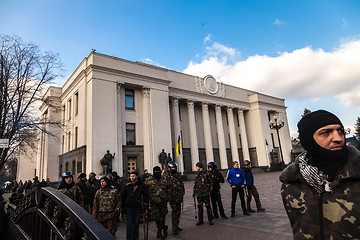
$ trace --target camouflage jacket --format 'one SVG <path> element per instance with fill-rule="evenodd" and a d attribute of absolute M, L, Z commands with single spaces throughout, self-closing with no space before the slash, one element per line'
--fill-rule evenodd
<path fill-rule="evenodd" d="M 169 202 L 181 202 L 183 201 L 183 197 L 185 193 L 185 189 L 183 181 L 181 180 L 181 176 L 178 172 L 172 173 L 170 171 L 166 171 L 164 174 L 165 181 L 166 181 L 169 199 Z"/>
<path fill-rule="evenodd" d="M 288 215 L 293 231 L 294 239 L 360 239 L 360 157 L 360 152 L 354 148 L 348 146 L 348 158 L 347 162 L 336 178 L 330 182 L 331 192 L 317 193 L 305 180 L 299 170 L 299 159 L 294 163 L 290 164 L 280 175 L 280 181 L 282 182 L 281 193 L 284 205 Z"/>
<path fill-rule="evenodd" d="M 193 194 L 197 196 L 198 197 L 204 197 L 209 195 L 211 190 L 212 190 L 213 185 L 213 181 L 212 178 L 209 173 L 206 169 L 201 170 L 203 171 L 198 171 L 195 176 Z"/>
<path fill-rule="evenodd" d="M 82 207 L 84 208 L 84 202 L 80 188 L 74 185 L 72 187 L 68 188 L 64 187 L 59 189 L 57 190 L 70 198 Z"/>
<path fill-rule="evenodd" d="M 104 212 L 111 213 L 120 212 L 121 202 L 121 197 L 119 191 L 115 188 L 113 186 L 107 185 L 107 186 L 98 190 L 95 195 L 93 207 L 93 216 L 96 218 L 99 212 Z"/>
<path fill-rule="evenodd" d="M 154 204 L 162 202 L 166 202 L 168 200 L 167 185 L 164 177 L 162 175 L 159 181 L 152 176 L 151 176 L 146 179 L 145 184 L 148 190 L 148 193 L 150 197 L 150 202 Z"/>

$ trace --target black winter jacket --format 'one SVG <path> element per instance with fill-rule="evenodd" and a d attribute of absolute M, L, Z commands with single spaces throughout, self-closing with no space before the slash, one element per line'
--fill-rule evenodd
<path fill-rule="evenodd" d="M 148 205 L 149 197 L 146 186 L 145 185 L 141 180 L 137 180 L 133 185 L 133 183 L 129 181 L 123 188 L 121 194 L 122 204 L 122 208 L 123 210 L 127 208 L 127 207 L 136 208 L 142 208 L 143 206 L 142 199 L 146 205 L 147 203 Z"/>

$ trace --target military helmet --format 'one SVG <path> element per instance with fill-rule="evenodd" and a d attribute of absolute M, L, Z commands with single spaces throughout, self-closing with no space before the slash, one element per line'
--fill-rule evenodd
<path fill-rule="evenodd" d="M 175 167 L 177 170 L 177 166 L 176 162 L 172 161 L 168 163 L 168 168 L 170 169 Z"/>
<path fill-rule="evenodd" d="M 90 172 L 89 175 L 89 179 L 96 176 L 97 175 L 93 172 Z"/>
<path fill-rule="evenodd" d="M 108 183 L 109 179 L 107 175 L 102 175 L 99 177 L 99 181 L 102 181 L 100 180 L 105 179 Z"/>
<path fill-rule="evenodd" d="M 62 180 L 64 181 L 66 177 L 72 177 L 73 179 L 73 176 L 71 172 L 69 171 L 67 171 L 63 173 L 62 176 Z"/>
<path fill-rule="evenodd" d="M 209 162 L 208 165 L 208 170 L 210 168 L 214 170 L 218 169 L 217 168 L 217 166 L 215 162 Z"/>

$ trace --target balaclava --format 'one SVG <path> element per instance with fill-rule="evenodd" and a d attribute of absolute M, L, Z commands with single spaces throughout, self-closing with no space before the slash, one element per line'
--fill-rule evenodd
<path fill-rule="evenodd" d="M 302 118 L 298 124 L 299 135 L 300 141 L 302 145 L 307 152 L 307 156 L 309 160 L 308 163 L 309 164 L 316 167 L 322 171 L 330 176 L 334 176 L 338 170 L 342 168 L 346 162 L 347 158 L 347 149 L 344 143 L 342 150 L 329 150 L 322 147 L 317 144 L 313 137 L 314 133 L 319 129 L 328 125 L 335 124 L 343 125 L 337 116 L 327 111 L 323 110 L 319 110 L 306 115 Z"/>
<path fill-rule="evenodd" d="M 153 169 L 153 175 L 155 179 L 159 180 L 161 177 L 161 168 L 159 166 L 155 166 Z"/>

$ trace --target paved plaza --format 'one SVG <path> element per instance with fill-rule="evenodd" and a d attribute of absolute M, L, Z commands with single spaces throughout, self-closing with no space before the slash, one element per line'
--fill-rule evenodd
<path fill-rule="evenodd" d="M 199 240 L 203 239 L 207 240 L 218 239 L 230 240 L 235 239 L 245 239 L 249 240 L 256 239 L 279 240 L 292 239 L 292 233 L 289 221 L 283 206 L 280 194 L 280 190 L 281 184 L 278 179 L 281 172 L 261 172 L 254 173 L 255 185 L 258 190 L 262 204 L 266 211 L 259 213 L 252 213 L 251 216 L 244 216 L 241 209 L 239 197 L 237 201 L 236 212 L 236 216 L 230 219 L 231 206 L 231 189 L 226 183 L 222 184 L 221 190 L 223 203 L 225 212 L 229 219 L 215 219 L 213 226 L 208 225 L 206 211 L 204 208 L 204 224 L 196 227 L 195 210 L 192 195 L 193 185 L 193 181 L 189 181 L 185 182 L 185 187 L 186 191 L 184 205 L 180 221 L 180 227 L 184 229 L 175 237 L 171 231 L 170 207 L 166 221 L 169 228 L 169 234 L 167 239 L 184 239 Z M 125 239 L 126 232 L 125 227 L 125 223 L 121 222 L 116 233 L 117 239 Z M 154 221 L 149 222 L 149 240 L 156 239 L 156 235 L 157 229 Z M 140 224 L 140 240 L 144 237 L 142 224 Z M 252 201 L 252 208 L 256 210 L 254 199 Z"/>

